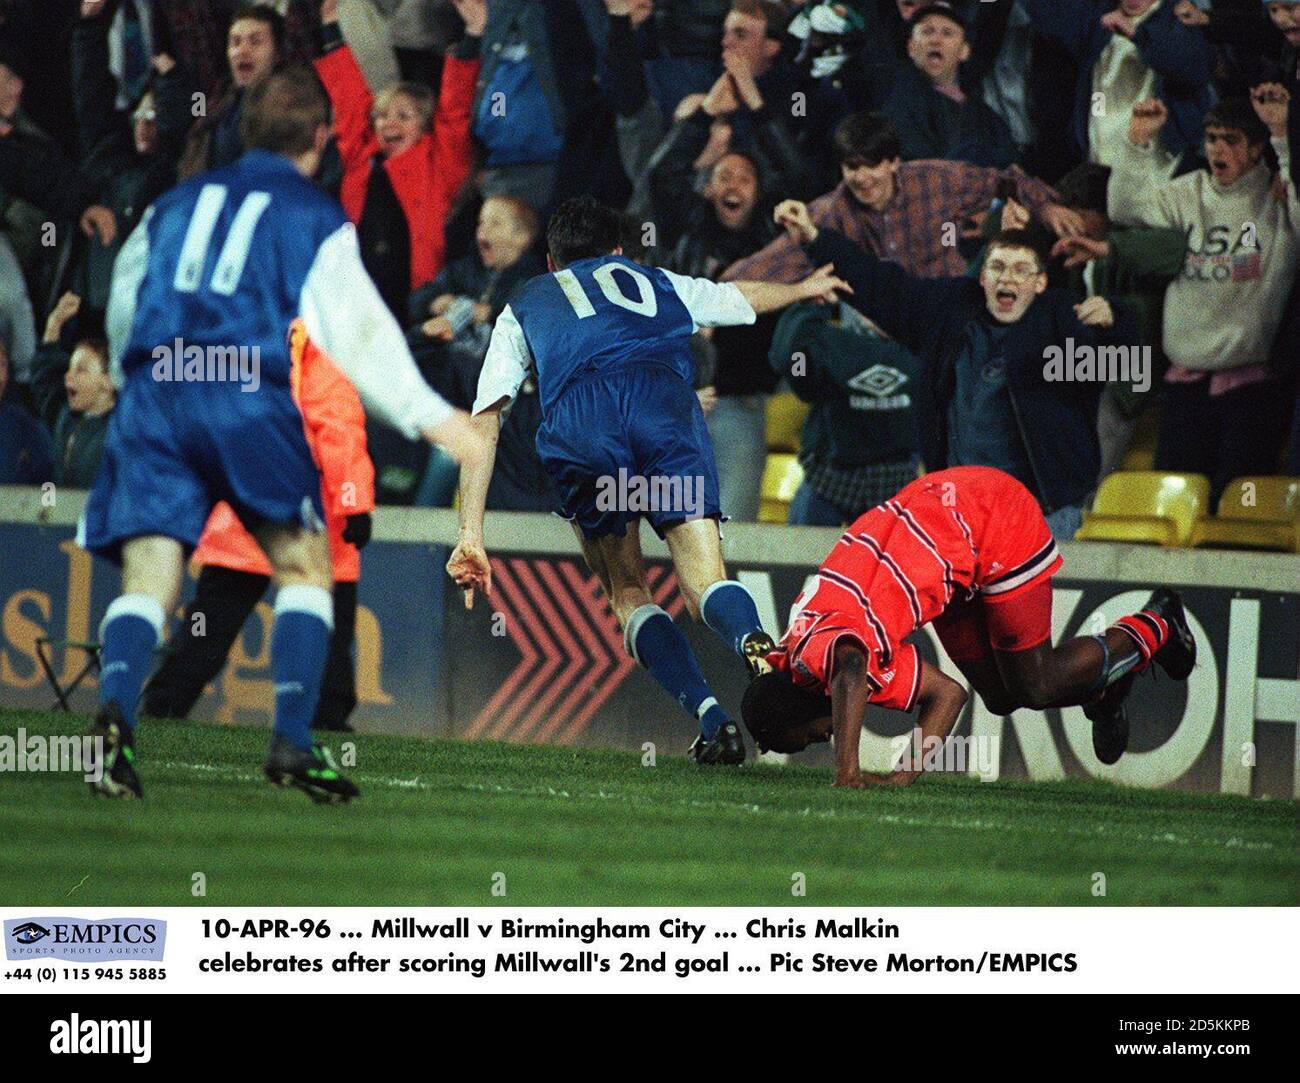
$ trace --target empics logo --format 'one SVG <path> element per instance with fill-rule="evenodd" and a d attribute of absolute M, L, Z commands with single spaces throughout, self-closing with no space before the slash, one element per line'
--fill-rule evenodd
<path fill-rule="evenodd" d="M 12 935 L 18 943 L 26 945 L 36 943 L 50 935 L 50 930 L 34 922 L 29 921 L 18 925 L 13 931 Z"/>
<path fill-rule="evenodd" d="M 161 920 L 134 918 L 99 918 L 43 917 L 39 919 L 11 919 L 4 922 L 6 960 L 13 961 L 52 958 L 70 962 L 163 961 L 167 923 Z"/>
<path fill-rule="evenodd" d="M 57 1055 L 82 1055 L 91 1054 L 130 1055 L 134 1063 L 148 1063 L 151 1058 L 151 1020 L 102 1020 L 82 1019 L 76 1012 L 67 1019 L 56 1019 L 51 1023 L 50 1052 Z"/>

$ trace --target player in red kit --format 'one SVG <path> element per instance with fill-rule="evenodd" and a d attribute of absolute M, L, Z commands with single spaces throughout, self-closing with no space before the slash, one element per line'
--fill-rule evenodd
<path fill-rule="evenodd" d="M 905 637 L 931 622 L 950 657 L 991 711 L 1083 705 L 1093 724 L 1094 749 L 1102 763 L 1114 763 L 1127 747 L 1128 725 L 1123 702 L 1135 675 L 1155 661 L 1174 679 L 1186 679 L 1195 663 L 1195 645 L 1177 593 L 1158 588 L 1145 608 L 1116 622 L 1103 633 L 1051 645 L 1051 578 L 1063 562 L 1033 495 L 1018 481 L 993 467 L 963 466 L 929 473 L 851 524 L 795 603 L 797 612 L 780 644 L 768 658 L 773 670 L 753 680 L 742 704 L 744 720 L 762 749 L 796 752 L 813 742 L 836 738 L 836 785 L 860 787 L 866 782 L 909 783 L 918 771 L 864 777 L 858 766 L 858 743 L 867 704 L 918 713 L 923 740 L 948 736 L 968 696 L 962 686 L 924 661 Z"/>

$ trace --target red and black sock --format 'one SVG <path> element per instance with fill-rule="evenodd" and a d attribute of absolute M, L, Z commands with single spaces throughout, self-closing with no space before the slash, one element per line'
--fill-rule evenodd
<path fill-rule="evenodd" d="M 1113 627 L 1125 632 L 1134 642 L 1141 657 L 1140 663 L 1134 671 L 1139 672 L 1148 666 L 1152 658 L 1169 639 L 1169 627 L 1164 619 L 1148 610 L 1141 610 L 1136 613 L 1120 618 Z"/>

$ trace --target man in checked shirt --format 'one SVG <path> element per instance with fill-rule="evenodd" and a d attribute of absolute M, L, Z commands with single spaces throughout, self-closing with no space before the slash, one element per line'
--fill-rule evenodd
<path fill-rule="evenodd" d="M 868 112 L 848 116 L 835 131 L 834 142 L 843 180 L 835 189 L 808 206 L 815 225 L 829 226 L 882 259 L 896 261 L 909 274 L 925 278 L 962 275 L 967 264 L 956 244 L 958 229 L 971 215 L 988 210 L 1001 180 L 1014 182 L 1019 200 L 1032 216 L 1060 236 L 1083 234 L 1083 219 L 1077 212 L 1061 205 L 1050 187 L 1014 166 L 1003 171 L 944 160 L 902 161 L 898 134 L 888 120 Z M 730 266 L 722 280 L 752 279 L 788 283 L 798 281 L 814 270 L 799 246 L 783 235 L 753 255 Z"/>

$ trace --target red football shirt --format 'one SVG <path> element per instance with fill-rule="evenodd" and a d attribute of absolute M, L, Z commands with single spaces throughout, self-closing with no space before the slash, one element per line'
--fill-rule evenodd
<path fill-rule="evenodd" d="M 931 473 L 905 487 L 894 498 L 862 515 L 848 528 L 818 570 L 815 581 L 795 602 L 796 614 L 771 661 L 801 685 L 829 692 L 836 644 L 846 635 L 861 645 L 867 656 L 872 703 L 905 711 L 913 708 L 920 680 L 920 654 L 904 638 L 939 615 L 954 598 L 1004 595 L 1024 589 L 1060 568 L 1062 559 L 1034 497 L 1022 484 L 1000 470 L 967 465 Z"/>

